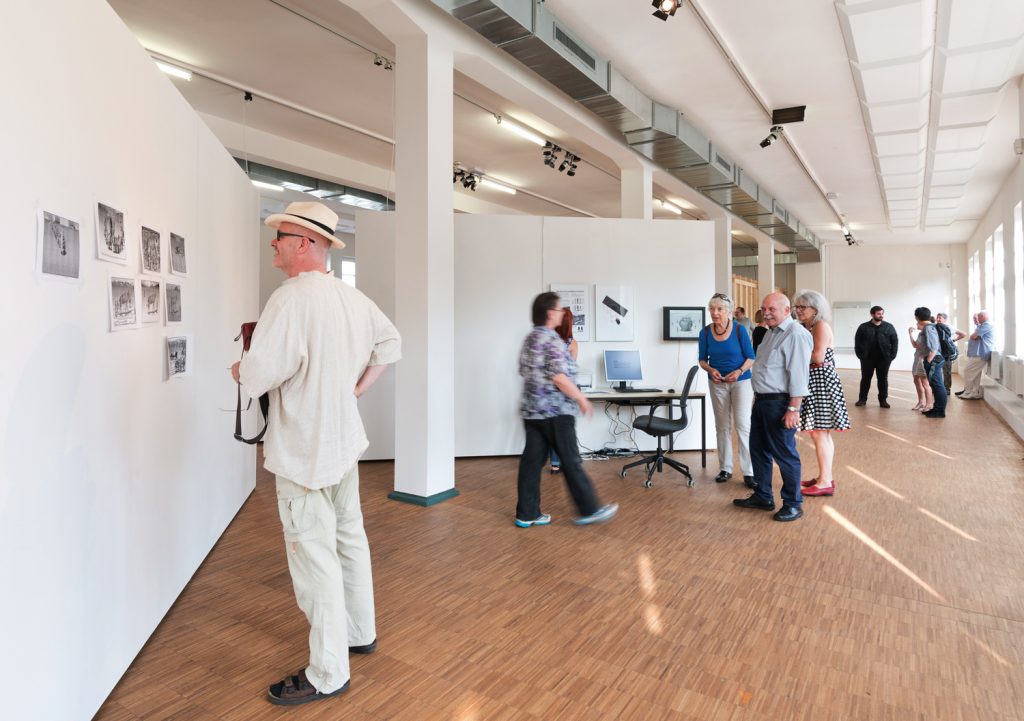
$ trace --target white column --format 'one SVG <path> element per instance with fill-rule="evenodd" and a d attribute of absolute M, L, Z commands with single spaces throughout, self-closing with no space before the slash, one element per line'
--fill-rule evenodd
<path fill-rule="evenodd" d="M 396 245 L 395 280 L 396 324 L 403 336 L 403 357 L 396 367 L 395 493 L 389 497 L 426 505 L 457 494 L 454 488 L 454 237 L 452 169 L 453 155 L 453 54 L 434 36 L 416 34 L 396 38 Z"/>
<path fill-rule="evenodd" d="M 653 174 L 651 169 L 645 166 L 638 169 L 621 169 L 621 209 L 620 214 L 622 218 L 653 219 Z"/>
<path fill-rule="evenodd" d="M 770 237 L 760 235 L 757 239 L 758 249 L 758 281 L 759 301 L 774 291 L 775 285 L 774 243 Z"/>
<path fill-rule="evenodd" d="M 732 296 L 733 277 L 732 256 L 732 226 L 731 217 L 726 214 L 713 217 L 715 228 L 715 290 Z"/>

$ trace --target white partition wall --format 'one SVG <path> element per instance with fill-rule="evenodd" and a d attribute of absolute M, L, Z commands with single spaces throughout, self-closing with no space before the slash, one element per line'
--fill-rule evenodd
<path fill-rule="evenodd" d="M 573 219 L 512 216 L 456 215 L 455 290 L 455 452 L 457 456 L 518 455 L 523 448 L 523 431 L 518 409 L 521 382 L 516 369 L 519 347 L 529 329 L 532 298 L 555 283 L 585 284 L 591 287 L 591 313 L 600 298 L 593 298 L 595 285 L 631 286 L 634 294 L 635 334 L 632 341 L 615 342 L 592 340 L 580 344 L 580 367 L 604 384 L 603 349 L 640 348 L 643 357 L 645 385 L 680 390 L 687 370 L 696 362 L 697 342 L 662 341 L 662 306 L 704 306 L 714 290 L 714 228 L 711 222 L 654 221 L 623 219 Z M 386 260 L 393 251 L 393 226 L 388 215 L 361 213 L 357 218 L 358 285 L 383 308 L 393 301 L 393 271 Z M 385 393 L 360 403 L 372 445 L 367 457 L 388 458 L 393 451 L 390 397 Z M 598 448 L 611 440 L 603 406 L 598 406 L 594 418 L 579 421 L 580 442 Z M 700 426 L 695 423 L 679 437 L 678 447 L 694 449 L 700 446 Z M 636 433 L 641 448 L 653 447 L 653 439 Z M 709 443 L 713 445 L 713 419 L 708 406 Z M 706 390 L 705 374 L 699 374 L 696 389 Z M 397 398 L 396 413 L 402 413 L 402 398 Z M 627 424 L 631 416 L 625 409 L 620 416 Z M 699 414 L 699 403 L 691 404 L 692 411 Z"/>
<path fill-rule="evenodd" d="M 5 107 L 0 146 L 5 234 L 0 298 L 4 352 L 0 375 L 0 543 L 6 552 L 0 615 L 6 622 L 0 658 L 0 674 L 19 688 L 4 700 L 3 718 L 82 721 L 91 718 L 254 487 L 255 452 L 232 439 L 234 388 L 227 370 L 240 351 L 232 340 L 240 322 L 254 319 L 258 309 L 258 195 L 231 159 L 104 1 L 6 2 L 2 16 L 10 31 L 1 46 Z M 187 277 L 181 278 L 183 319 L 180 325 L 151 324 L 117 333 L 108 332 L 108 272 L 140 276 L 140 224 L 186 237 Z M 58 282 L 35 274 L 37 211 L 54 212 L 80 223 L 80 282 Z M 96 259 L 96 200 L 124 210 L 127 266 Z M 168 380 L 165 336 L 189 335 L 192 375 Z M 180 281 L 167 273 L 167 246 L 161 282 Z"/>

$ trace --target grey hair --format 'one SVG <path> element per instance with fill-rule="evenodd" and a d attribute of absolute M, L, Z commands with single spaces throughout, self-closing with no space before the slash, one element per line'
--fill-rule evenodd
<path fill-rule="evenodd" d="M 710 299 L 707 304 L 709 309 L 713 307 L 723 307 L 731 312 L 734 306 L 732 300 L 725 293 L 715 293 Z"/>
<path fill-rule="evenodd" d="M 794 305 L 804 305 L 816 309 L 816 315 L 815 322 L 822 320 L 826 322 L 831 322 L 831 308 L 829 303 L 825 297 L 817 291 L 811 290 L 802 290 L 794 297 Z"/>

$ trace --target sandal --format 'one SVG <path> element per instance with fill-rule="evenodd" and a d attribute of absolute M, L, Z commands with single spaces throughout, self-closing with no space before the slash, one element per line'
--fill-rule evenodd
<path fill-rule="evenodd" d="M 319 693 L 307 678 L 305 670 L 301 670 L 297 674 L 285 677 L 283 680 L 271 685 L 268 690 L 268 698 L 271 703 L 282 705 L 298 705 L 338 695 L 348 690 L 351 681 L 347 681 L 343 686 L 329 693 Z"/>

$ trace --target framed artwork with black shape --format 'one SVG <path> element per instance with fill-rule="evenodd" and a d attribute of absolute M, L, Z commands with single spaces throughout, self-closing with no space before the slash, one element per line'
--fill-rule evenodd
<path fill-rule="evenodd" d="M 705 323 L 705 307 L 669 307 L 665 306 L 663 310 L 663 340 L 670 341 L 698 341 L 699 334 Z"/>

